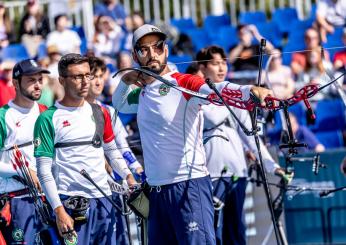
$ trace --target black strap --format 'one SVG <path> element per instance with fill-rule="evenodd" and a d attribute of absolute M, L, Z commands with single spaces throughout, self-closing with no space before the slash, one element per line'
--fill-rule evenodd
<path fill-rule="evenodd" d="M 33 141 L 29 141 L 31 142 L 27 142 L 22 144 L 17 145 L 18 148 L 20 148 L 32 145 L 33 143 Z M 5 151 L 8 151 L 13 150 L 15 147 L 16 146 L 14 146 L 10 147 L 10 148 Z"/>
<path fill-rule="evenodd" d="M 96 126 L 95 128 L 95 132 L 93 137 L 92 140 L 87 141 L 67 142 L 59 142 L 54 145 L 55 148 L 61 148 L 77 146 L 86 145 L 91 145 L 95 147 L 96 148 L 98 148 L 102 146 L 102 140 L 104 132 L 104 123 L 105 125 L 104 115 L 100 105 L 94 103 L 90 103 L 91 107 L 92 107 L 93 117 L 95 121 Z"/>
<path fill-rule="evenodd" d="M 205 144 L 211 139 L 215 137 L 218 137 L 223 139 L 227 141 L 228 141 L 230 140 L 226 137 L 222 135 L 214 135 L 204 138 L 203 143 L 204 144 Z"/>
<path fill-rule="evenodd" d="M 217 128 L 222 125 L 228 120 L 226 119 L 224 120 L 220 123 L 216 125 L 213 127 L 204 129 L 203 132 L 207 132 Z"/>

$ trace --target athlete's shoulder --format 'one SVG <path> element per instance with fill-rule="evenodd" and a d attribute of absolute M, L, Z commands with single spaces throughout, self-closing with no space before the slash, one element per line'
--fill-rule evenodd
<path fill-rule="evenodd" d="M 42 111 L 38 118 L 38 120 L 45 120 L 49 119 L 51 120 L 53 116 L 57 109 L 57 107 L 56 106 L 52 106 L 46 109 L 47 110 Z"/>
<path fill-rule="evenodd" d="M 182 73 L 178 72 L 174 72 L 176 73 L 171 74 L 171 77 L 175 78 L 178 82 L 178 83 L 181 82 L 196 81 L 200 81 L 204 82 L 204 79 L 201 77 L 197 75 Z"/>

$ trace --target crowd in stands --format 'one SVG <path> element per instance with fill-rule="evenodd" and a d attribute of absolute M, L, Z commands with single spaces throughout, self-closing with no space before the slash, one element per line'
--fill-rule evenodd
<path fill-rule="evenodd" d="M 341 72 L 345 72 L 346 62 L 346 31 L 345 26 L 346 2 L 342 0 L 320 0 L 307 20 L 299 20 L 295 9 L 287 8 L 275 10 L 270 21 L 263 12 L 245 12 L 240 14 L 238 26 L 231 26 L 229 15 L 205 17 L 202 27 L 198 27 L 191 19 L 172 19 L 170 25 L 161 25 L 170 38 L 168 43 L 171 54 L 169 60 L 174 68 L 182 72 L 199 73 L 199 66 L 190 62 L 196 59 L 195 54 L 202 48 L 212 44 L 221 46 L 228 53 L 227 62 L 230 71 L 226 78 L 232 82 L 249 83 L 256 81 L 259 62 L 258 56 L 260 39 L 267 38 L 266 51 L 270 58 L 265 60 L 268 64 L 262 80 L 265 85 L 273 89 L 275 96 L 281 99 L 286 99 L 292 96 L 294 92 L 309 84 L 324 84 L 331 80 L 327 72 L 336 75 Z M 49 106 L 62 97 L 62 90 L 58 81 L 57 63 L 62 55 L 72 52 L 98 56 L 105 60 L 108 69 L 105 75 L 109 78 L 101 99 L 106 103 L 110 103 L 112 93 L 117 85 L 111 76 L 116 70 L 133 66 L 131 52 L 133 31 L 146 22 L 140 12 L 129 13 L 117 0 L 104 0 L 96 2 L 94 6 L 94 15 L 95 33 L 92 40 L 87 41 L 82 28 L 72 26 L 68 16 L 63 13 L 54 17 L 54 30 L 51 30 L 48 18 L 37 0 L 28 0 L 25 12 L 20 21 L 18 31 L 13 26 L 3 3 L 0 3 L 0 40 L 1 54 L 0 77 L 0 107 L 15 96 L 11 81 L 11 71 L 15 61 L 32 56 L 44 67 L 52 73 L 46 79 L 41 102 Z M 311 140 L 322 150 L 321 143 L 327 148 L 344 146 L 342 134 L 345 127 L 345 109 L 336 88 L 332 86 L 313 98 L 313 106 L 316 110 L 317 121 L 306 120 L 304 106 L 299 104 L 291 113 L 296 114 L 297 120 L 307 130 L 313 130 L 318 139 Z M 268 135 L 274 139 L 281 130 L 280 120 L 276 120 L 275 125 L 268 130 Z M 333 110 L 319 111 L 326 100 L 333 101 Z M 337 133 L 339 142 L 330 143 L 327 133 Z M 325 128 L 325 123 L 331 123 L 336 120 L 341 120 L 339 127 Z M 17 56 L 12 51 L 11 47 L 16 47 Z M 19 53 L 19 46 L 25 49 Z M 322 119 L 317 119 L 320 114 Z"/>

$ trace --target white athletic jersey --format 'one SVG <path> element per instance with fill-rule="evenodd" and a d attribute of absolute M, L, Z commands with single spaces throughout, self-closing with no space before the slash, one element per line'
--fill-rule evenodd
<path fill-rule="evenodd" d="M 203 115 L 201 107 L 201 103 L 208 103 L 179 91 L 164 84 L 157 80 L 141 89 L 135 90 L 128 94 L 126 103 L 120 100 L 124 97 L 116 91 L 113 96 L 113 105 L 122 111 L 118 106 L 129 106 L 138 103 L 138 111 L 137 118 L 143 151 L 145 170 L 147 176 L 147 180 L 150 185 L 164 185 L 201 177 L 209 175 L 206 165 L 205 153 L 203 145 L 202 135 L 203 127 Z M 202 78 L 193 75 L 174 72 L 169 72 L 162 77 L 179 86 L 198 92 L 209 94 L 211 91 Z M 240 86 L 227 83 L 221 83 L 217 85 L 219 90 L 228 85 L 233 89 L 239 89 Z M 121 91 L 125 91 L 123 83 L 120 83 L 117 90 Z M 244 87 L 245 97 L 249 95 L 249 87 Z M 124 111 L 130 111 L 125 108 Z"/>
<path fill-rule="evenodd" d="M 14 162 L 13 151 L 9 149 L 15 145 L 19 145 L 33 141 L 33 134 L 35 122 L 40 113 L 40 107 L 43 108 L 42 106 L 35 102 L 33 108 L 24 108 L 17 105 L 11 101 L 0 109 L 0 162 L 11 165 L 13 160 Z M 24 185 L 12 178 L 4 178 L 0 176 L 0 193 L 9 192 L 24 189 Z M 33 153 L 34 149 L 33 144 L 21 147 L 20 150 L 27 160 L 30 168 L 36 171 L 36 165 Z"/>
<path fill-rule="evenodd" d="M 220 177 L 223 170 L 227 170 L 222 176 L 227 177 L 234 175 L 240 177 L 248 177 L 248 171 L 246 159 L 244 152 L 244 148 L 249 149 L 257 155 L 257 147 L 253 136 L 247 136 L 236 121 L 230 114 L 226 107 L 222 107 L 211 104 L 202 106 L 205 120 L 204 129 L 204 145 L 206 153 L 207 163 L 207 167 L 212 178 Z M 264 163 L 267 171 L 273 173 L 275 169 L 279 167 L 273 160 L 265 146 L 261 143 L 261 149 Z M 251 120 L 248 111 L 232 108 L 234 113 L 247 129 L 252 129 Z"/>
<path fill-rule="evenodd" d="M 52 170 L 59 194 L 63 194 L 71 196 L 78 195 L 88 198 L 98 198 L 103 196 L 91 183 L 80 174 L 81 169 L 85 169 L 96 183 L 109 195 L 111 194 L 110 188 L 107 182 L 107 173 L 105 167 L 104 151 L 102 147 L 98 148 L 93 147 L 91 144 L 66 147 L 62 148 L 56 148 L 54 144 L 68 142 L 72 142 L 91 141 L 94 135 L 96 126 L 91 105 L 86 102 L 80 107 L 65 107 L 56 101 L 55 106 L 50 107 L 47 111 L 41 114 L 36 123 L 34 132 L 35 138 L 35 146 L 34 157 L 49 157 L 54 159 Z M 111 142 L 114 138 L 109 113 L 101 106 L 105 118 L 103 141 L 107 143 Z"/>

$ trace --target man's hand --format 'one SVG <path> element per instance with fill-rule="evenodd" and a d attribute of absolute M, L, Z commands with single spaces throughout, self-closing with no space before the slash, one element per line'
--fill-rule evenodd
<path fill-rule="evenodd" d="M 294 172 L 289 173 L 285 173 L 285 170 L 282 168 L 278 168 L 276 169 L 275 170 L 275 175 L 276 175 L 284 179 L 285 183 L 286 184 L 290 184 L 293 179 L 294 175 Z"/>
<path fill-rule="evenodd" d="M 41 194 L 42 192 L 42 188 L 41 186 L 38 178 L 36 172 L 30 169 L 29 169 L 31 177 L 32 177 L 34 184 L 37 189 Z"/>
<path fill-rule="evenodd" d="M 135 179 L 133 175 L 131 174 L 129 174 L 128 176 L 127 174 L 126 181 L 129 187 L 130 188 L 138 184 Z"/>
<path fill-rule="evenodd" d="M 248 150 L 249 151 L 245 151 L 245 155 L 248 160 L 252 161 L 256 161 L 257 160 L 256 156 L 253 152 Z"/>
<path fill-rule="evenodd" d="M 54 210 L 56 217 L 56 222 L 57 226 L 60 236 L 69 240 L 72 241 L 73 237 L 73 236 L 77 237 L 77 234 L 74 229 L 74 220 L 68 215 L 63 206 L 59 206 Z"/>
<path fill-rule="evenodd" d="M 137 71 L 130 71 L 128 72 L 122 76 L 121 80 L 128 85 L 132 85 L 133 84 L 139 87 L 143 87 L 145 85 L 150 83 L 156 79 L 152 77 L 144 74 L 144 73 Z"/>
<path fill-rule="evenodd" d="M 137 173 L 140 177 L 141 175 L 144 171 L 143 167 L 139 167 L 135 169 L 136 175 Z"/>
<path fill-rule="evenodd" d="M 260 104 L 263 106 L 266 106 L 265 99 L 266 97 L 271 96 L 272 98 L 273 94 L 273 91 L 269 90 L 265 88 L 254 86 L 250 90 L 252 94 L 260 100 Z"/>

